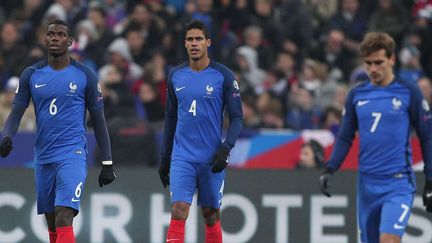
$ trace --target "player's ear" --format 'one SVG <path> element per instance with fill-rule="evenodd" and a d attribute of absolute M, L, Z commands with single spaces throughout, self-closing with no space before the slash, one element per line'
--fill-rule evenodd
<path fill-rule="evenodd" d="M 68 41 L 68 46 L 70 47 L 73 43 L 73 39 L 71 36 Z"/>
<path fill-rule="evenodd" d="M 211 39 L 207 39 L 207 47 L 210 47 L 211 43 Z"/>

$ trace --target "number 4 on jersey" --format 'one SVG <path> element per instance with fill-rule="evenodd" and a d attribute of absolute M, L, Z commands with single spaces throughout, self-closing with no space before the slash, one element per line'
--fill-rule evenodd
<path fill-rule="evenodd" d="M 190 107 L 189 112 L 190 112 L 194 115 L 192 116 L 196 116 L 196 108 L 197 108 L 196 104 L 196 100 L 193 100 Z"/>

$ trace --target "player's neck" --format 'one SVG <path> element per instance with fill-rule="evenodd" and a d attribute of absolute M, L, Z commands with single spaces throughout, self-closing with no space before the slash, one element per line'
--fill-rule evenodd
<path fill-rule="evenodd" d="M 189 59 L 190 68 L 194 71 L 196 71 L 198 72 L 203 70 L 208 67 L 209 63 L 210 63 L 210 59 L 208 57 L 204 57 L 198 60 L 195 60 Z"/>
<path fill-rule="evenodd" d="M 379 85 L 384 87 L 387 86 L 392 82 L 394 78 L 394 74 L 392 72 L 391 74 L 387 76 L 387 78 L 383 80 L 383 82 Z"/>
<path fill-rule="evenodd" d="M 62 55 L 58 56 L 48 55 L 48 62 L 51 68 L 52 68 L 55 70 L 60 70 L 66 67 L 70 64 L 70 59 L 69 55 L 65 54 L 67 55 Z"/>

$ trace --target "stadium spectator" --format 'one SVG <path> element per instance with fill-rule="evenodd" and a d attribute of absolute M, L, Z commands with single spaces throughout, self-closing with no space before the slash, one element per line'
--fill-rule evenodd
<path fill-rule="evenodd" d="M 324 150 L 321 144 L 317 141 L 313 139 L 309 141 L 304 143 L 301 147 L 299 158 L 299 160 L 296 166 L 297 169 L 320 169 L 323 167 L 324 157 Z"/>
<path fill-rule="evenodd" d="M 13 22 L 8 21 L 3 24 L 1 28 L 0 37 L 0 55 L 3 59 L 3 68 L 7 73 L 7 77 L 16 76 L 20 76 L 20 71 L 24 68 L 23 64 L 24 64 L 27 53 L 27 49 L 25 45 L 23 45 L 20 39 L 20 35 L 19 31 L 16 26 Z"/>

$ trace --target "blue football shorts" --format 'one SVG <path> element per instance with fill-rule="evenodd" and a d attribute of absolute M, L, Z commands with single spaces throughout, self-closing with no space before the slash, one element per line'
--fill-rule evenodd
<path fill-rule="evenodd" d="M 64 161 L 46 164 L 35 164 L 35 171 L 36 192 L 37 202 L 37 208 L 38 214 L 53 213 L 55 206 L 63 206 L 73 208 L 78 212 L 80 204 L 81 196 L 83 192 L 84 185 L 87 174 L 87 164 L 85 160 L 68 160 Z"/>
<path fill-rule="evenodd" d="M 225 170 L 220 173 L 212 173 L 213 164 L 194 163 L 182 161 L 172 161 L 170 169 L 170 181 L 171 203 L 180 202 L 192 203 L 194 193 L 198 191 L 198 197 L 197 202 L 200 207 L 220 208 L 223 195 L 225 172 Z"/>
<path fill-rule="evenodd" d="M 379 243 L 380 235 L 384 233 L 396 235 L 402 237 L 407 226 L 410 215 L 415 193 L 414 178 L 413 174 L 399 174 L 392 177 L 382 178 L 373 178 L 369 176 L 359 175 L 358 182 L 357 205 L 357 215 L 361 241 L 363 243 Z"/>

